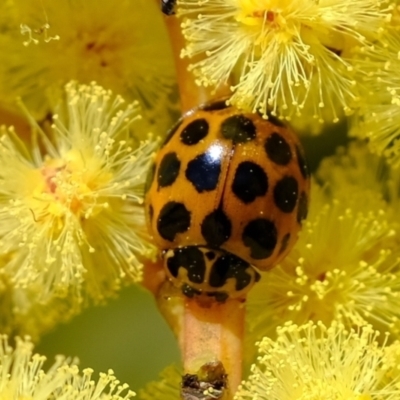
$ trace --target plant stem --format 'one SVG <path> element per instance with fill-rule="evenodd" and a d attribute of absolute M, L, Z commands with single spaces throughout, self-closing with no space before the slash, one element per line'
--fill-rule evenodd
<path fill-rule="evenodd" d="M 184 369 L 186 373 L 196 375 L 203 366 L 211 362 L 221 362 L 227 374 L 227 391 L 222 399 L 231 399 L 241 381 L 242 367 L 242 350 L 245 310 L 245 303 L 243 299 L 230 299 L 223 303 L 213 302 L 206 305 L 195 299 L 186 299 L 185 304 L 182 329 L 179 340 L 184 362 Z"/>
<path fill-rule="evenodd" d="M 196 58 L 190 60 L 187 58 L 183 58 L 180 56 L 181 52 L 185 45 L 185 41 L 181 31 L 181 22 L 176 16 L 164 16 L 165 23 L 167 28 L 173 53 L 179 90 L 182 114 L 200 105 L 208 102 L 212 99 L 219 99 L 228 97 L 230 91 L 228 85 L 221 85 L 220 87 L 212 89 L 197 85 L 193 73 L 187 70 L 190 63 L 196 62 Z M 159 0 L 156 1 L 159 5 Z"/>

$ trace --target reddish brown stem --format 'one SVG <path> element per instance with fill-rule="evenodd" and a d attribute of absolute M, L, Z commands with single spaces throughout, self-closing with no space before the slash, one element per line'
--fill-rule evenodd
<path fill-rule="evenodd" d="M 166 16 L 165 19 L 166 25 L 169 33 L 172 49 L 173 47 L 174 60 L 175 64 L 178 84 L 180 95 L 181 109 L 183 113 L 187 112 L 194 107 L 207 101 L 209 97 L 209 95 L 204 88 L 201 88 L 196 85 L 193 75 L 187 70 L 189 64 L 187 59 L 182 59 L 180 56 L 180 52 L 184 45 L 184 39 L 181 33 L 180 26 L 180 22 L 176 17 Z"/>
<path fill-rule="evenodd" d="M 181 51 L 185 46 L 185 41 L 181 29 L 181 22 L 176 16 L 164 16 L 165 23 L 167 28 L 173 52 L 181 103 L 181 110 L 184 113 L 192 109 L 213 99 L 220 99 L 228 96 L 230 91 L 228 85 L 224 85 L 215 89 L 207 88 L 197 85 L 193 73 L 188 70 L 189 65 L 197 60 L 196 59 L 180 58 Z"/>

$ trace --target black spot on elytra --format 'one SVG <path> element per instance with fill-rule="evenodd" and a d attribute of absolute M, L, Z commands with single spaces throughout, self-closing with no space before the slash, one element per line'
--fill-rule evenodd
<path fill-rule="evenodd" d="M 215 256 L 216 256 L 215 252 L 211 251 L 209 251 L 205 253 L 206 258 L 210 261 L 214 260 Z"/>
<path fill-rule="evenodd" d="M 235 278 L 235 289 L 238 291 L 243 289 L 251 283 L 251 275 L 247 273 L 247 269 L 251 268 L 249 264 L 243 260 L 232 254 L 228 253 L 219 257 L 214 263 L 211 270 L 209 278 L 209 282 L 210 286 L 218 288 L 224 286 L 229 278 Z"/>
<path fill-rule="evenodd" d="M 175 181 L 179 173 L 181 164 L 180 160 L 175 152 L 171 152 L 166 154 L 165 154 L 159 165 L 158 172 L 157 176 L 158 188 L 166 187 L 172 185 Z"/>
<path fill-rule="evenodd" d="M 298 223 L 302 223 L 303 220 L 306 219 L 306 218 L 308 214 L 308 200 L 307 196 L 305 192 L 302 192 L 299 199 L 297 213 L 297 219 Z"/>
<path fill-rule="evenodd" d="M 290 239 L 291 236 L 290 233 L 287 233 L 282 239 L 281 244 L 280 251 L 279 249 L 279 254 L 281 254 L 287 249 Z"/>
<path fill-rule="evenodd" d="M 172 242 L 175 238 L 176 234 L 185 232 L 189 227 L 191 218 L 190 213 L 182 203 L 172 201 L 165 204 L 161 210 L 157 222 L 157 229 L 161 237 Z"/>
<path fill-rule="evenodd" d="M 303 153 L 297 145 L 296 148 L 296 154 L 298 162 L 299 168 L 303 177 L 306 179 L 309 175 L 308 167 L 304 157 Z"/>
<path fill-rule="evenodd" d="M 249 161 L 244 161 L 237 166 L 237 167 L 232 185 L 232 191 L 240 200 L 247 204 L 253 202 L 257 196 L 262 196 L 266 194 L 268 189 L 268 179 L 264 170 L 258 165 Z"/>
<path fill-rule="evenodd" d="M 212 155 L 207 152 L 197 156 L 192 160 L 188 164 L 185 174 L 187 179 L 191 182 L 199 193 L 206 191 L 210 191 L 215 189 L 218 183 L 219 178 L 221 170 L 221 158 L 216 158 Z"/>
<path fill-rule="evenodd" d="M 208 245 L 214 247 L 219 247 L 227 240 L 228 240 L 231 234 L 231 223 L 229 219 L 226 215 L 221 209 L 217 209 L 206 216 L 203 221 L 201 225 L 201 232 Z"/>
<path fill-rule="evenodd" d="M 277 207 L 282 211 L 286 213 L 292 212 L 295 208 L 298 196 L 298 184 L 296 179 L 290 176 L 286 176 L 277 182 L 274 188 L 274 200 Z"/>
<path fill-rule="evenodd" d="M 218 101 L 207 103 L 201 106 L 200 109 L 206 111 L 216 111 L 225 109 L 229 107 L 231 107 L 230 106 L 226 104 L 226 100 L 221 100 L 219 101 Z"/>
<path fill-rule="evenodd" d="M 198 290 L 185 283 L 181 286 L 181 290 L 183 294 L 187 297 L 192 298 L 197 295 L 201 295 L 201 291 Z"/>
<path fill-rule="evenodd" d="M 206 267 L 203 254 L 197 247 L 190 246 L 190 247 L 181 248 L 175 250 L 173 256 L 167 259 L 167 265 L 168 269 L 172 275 L 176 278 L 178 276 L 179 268 L 183 268 L 187 270 L 187 276 L 190 281 L 194 283 L 202 283 L 204 280 Z"/>
<path fill-rule="evenodd" d="M 144 192 L 146 194 L 150 188 L 154 178 L 156 168 L 155 164 L 152 164 L 147 175 L 144 188 L 145 189 Z"/>
<path fill-rule="evenodd" d="M 261 218 L 250 221 L 243 230 L 242 239 L 245 245 L 250 248 L 250 253 L 252 258 L 257 259 L 263 259 L 269 257 L 273 252 L 276 246 L 277 242 L 277 230 L 274 223 L 266 219 Z"/>
<path fill-rule="evenodd" d="M 292 157 L 291 149 L 289 145 L 283 137 L 279 133 L 273 132 L 266 140 L 264 146 L 266 153 L 270 160 L 279 165 L 287 165 L 291 161 Z"/>
<path fill-rule="evenodd" d="M 209 130 L 209 126 L 208 122 L 204 119 L 196 119 L 187 125 L 183 130 L 180 135 L 181 142 L 187 145 L 194 145 L 207 136 Z"/>
<path fill-rule="evenodd" d="M 248 118 L 242 115 L 235 115 L 230 117 L 223 121 L 221 125 L 221 132 L 224 138 L 232 140 L 233 144 L 242 143 L 255 139 L 256 134 L 256 128 L 252 121 Z"/>
<path fill-rule="evenodd" d="M 166 137 L 162 146 L 163 147 L 170 141 L 173 136 L 177 131 L 183 122 L 183 118 L 179 119 L 177 123 L 168 131 Z"/>

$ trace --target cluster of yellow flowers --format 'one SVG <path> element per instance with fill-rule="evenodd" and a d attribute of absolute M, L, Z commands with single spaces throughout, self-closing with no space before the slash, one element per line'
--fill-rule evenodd
<path fill-rule="evenodd" d="M 0 363 L 1 367 L 0 388 L 1 397 L 9 399 L 30 399 L 35 400 L 52 399 L 69 400 L 73 399 L 88 400 L 102 399 L 107 400 L 128 400 L 135 396 L 135 393 L 129 390 L 127 384 L 121 384 L 115 377 L 112 370 L 101 374 L 97 382 L 92 379 L 93 372 L 90 368 L 83 370 L 81 374 L 75 361 L 68 360 L 60 356 L 45 374 L 42 368 L 46 358 L 38 354 L 33 354 L 33 344 L 28 338 L 24 340 L 17 338 L 15 350 L 8 344 L 7 337 L 2 335 L 0 339 Z"/>
<path fill-rule="evenodd" d="M 399 119 L 398 80 L 397 75 L 400 46 L 398 27 L 398 6 L 395 1 L 385 0 L 337 0 L 333 1 L 323 0 L 178 0 L 178 15 L 183 17 L 182 29 L 188 44 L 181 55 L 185 57 L 203 56 L 191 65 L 199 84 L 214 86 L 222 82 L 230 84 L 232 94 L 229 101 L 242 108 L 262 112 L 265 116 L 269 112 L 309 131 L 320 131 L 323 122 L 338 122 L 343 115 L 352 115 L 353 125 L 352 133 L 362 138 L 369 138 L 372 150 L 390 157 L 397 164 L 399 148 L 397 142 Z"/>
<path fill-rule="evenodd" d="M 116 379 L 111 370 L 96 382 L 92 378 L 93 370 L 85 369 L 81 375 L 75 362 L 58 358 L 46 373 L 43 369 L 45 358 L 32 353 L 33 343 L 28 339 L 22 340 L 15 336 L 28 334 L 36 341 L 47 331 L 80 312 L 85 305 L 103 302 L 125 285 L 142 280 L 143 261 L 155 255 L 147 233 L 142 206 L 145 181 L 152 157 L 159 142 L 157 137 L 169 127 L 177 107 L 171 51 L 165 44 L 166 32 L 155 3 L 150 6 L 147 0 L 123 1 L 116 6 L 108 1 L 73 0 L 68 2 L 19 0 L 5 0 L 0 3 L 0 46 L 2 57 L 0 65 L 0 288 L 1 309 L 0 332 L 10 336 L 10 343 L 16 343 L 13 351 L 5 336 L 1 338 L 0 355 L 0 397 L 43 399 L 129 399 L 135 395 Z"/>
<path fill-rule="evenodd" d="M 294 248 L 278 267 L 266 273 L 250 293 L 247 303 L 245 362 L 249 375 L 235 396 L 235 400 L 256 399 L 293 400 L 352 399 L 397 399 L 400 394 L 400 379 L 398 367 L 400 314 L 400 257 L 399 180 L 396 168 L 399 164 L 399 129 L 398 72 L 400 45 L 398 33 L 398 6 L 396 2 L 382 1 L 211 0 L 178 0 L 177 14 L 182 18 L 182 30 L 187 42 L 180 56 L 194 58 L 191 67 L 199 85 L 215 87 L 222 83 L 229 84 L 231 92 L 229 102 L 246 110 L 274 115 L 302 128 L 301 134 L 320 132 L 323 122 L 337 122 L 346 114 L 350 123 L 350 135 L 369 141 L 354 141 L 322 161 L 314 173 L 309 214 Z M 170 385 L 177 377 L 169 370 L 165 370 L 163 379 L 147 389 L 155 399 L 177 399 L 178 390 L 171 394 Z M 314 157 L 319 148 L 309 148 L 308 156 Z"/>
<path fill-rule="evenodd" d="M 194 60 L 190 66 L 198 85 L 217 87 L 226 83 L 231 91 L 228 102 L 242 109 L 286 120 L 301 129 L 301 135 L 322 131 L 325 123 L 349 120 L 349 134 L 357 139 L 321 161 L 316 146 L 306 153 L 320 164 L 313 174 L 310 210 L 297 243 L 286 259 L 262 278 L 249 295 L 245 361 L 249 373 L 234 399 L 308 400 L 339 399 L 363 400 L 400 398 L 400 185 L 397 168 L 400 164 L 400 71 L 399 0 L 177 0 L 176 9 L 186 43 L 180 55 Z M 35 341 L 47 330 L 79 313 L 83 306 L 103 302 L 123 286 L 143 280 L 143 263 L 156 253 L 146 230 L 142 203 L 146 175 L 160 140 L 171 124 L 178 106 L 172 55 L 157 3 L 149 0 L 122 0 L 115 3 L 105 0 L 3 0 L 0 5 L 0 159 L 0 334 L 31 335 Z M 15 338 L 14 351 L 5 335 L 0 338 L 0 396 L 15 399 L 129 399 L 135 395 L 109 371 L 94 382 L 90 368 L 80 373 L 75 361 L 59 358 L 47 372 L 43 372 L 44 357 L 33 354 L 32 340 Z M 179 396 L 179 369 L 169 367 L 158 382 L 150 384 L 139 393 L 141 399 L 176 400 Z"/>

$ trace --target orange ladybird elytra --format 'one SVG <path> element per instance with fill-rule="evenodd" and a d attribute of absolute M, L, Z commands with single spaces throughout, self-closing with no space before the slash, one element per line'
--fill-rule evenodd
<path fill-rule="evenodd" d="M 223 302 L 228 298 L 243 297 L 259 278 L 258 270 L 265 271 L 277 264 L 294 245 L 302 221 L 307 215 L 310 180 L 301 145 L 295 134 L 278 119 L 271 117 L 267 120 L 256 114 L 242 112 L 222 101 L 206 105 L 187 113 L 170 132 L 165 142 L 156 156 L 155 163 L 148 177 L 145 200 L 146 213 L 149 229 L 155 243 L 162 251 L 168 276 L 188 297 L 203 296 Z"/>

